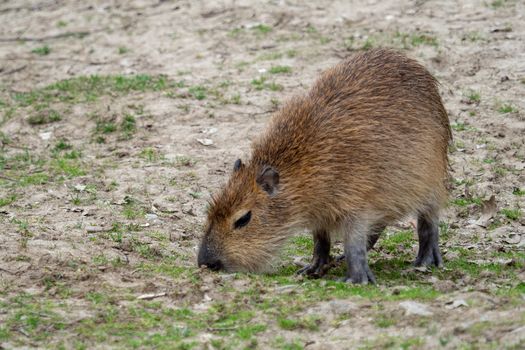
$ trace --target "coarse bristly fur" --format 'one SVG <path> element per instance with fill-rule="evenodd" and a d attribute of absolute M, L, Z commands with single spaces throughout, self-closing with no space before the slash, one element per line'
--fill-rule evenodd
<path fill-rule="evenodd" d="M 451 135 L 448 118 L 439 94 L 436 81 L 426 69 L 414 60 L 394 51 L 378 49 L 355 54 L 323 73 L 307 94 L 292 98 L 273 116 L 266 132 L 254 142 L 251 157 L 245 164 L 238 161 L 226 186 L 214 196 L 209 208 L 206 230 L 198 257 L 212 256 L 221 261 L 221 268 L 230 271 L 264 271 L 285 240 L 299 230 L 306 228 L 313 231 L 323 229 L 332 235 L 357 217 L 377 226 L 389 225 L 408 215 L 425 212 L 429 208 L 440 208 L 447 199 L 447 150 Z M 238 220 L 248 216 L 248 223 L 241 227 Z M 264 178 L 265 169 L 271 169 L 270 178 Z"/>

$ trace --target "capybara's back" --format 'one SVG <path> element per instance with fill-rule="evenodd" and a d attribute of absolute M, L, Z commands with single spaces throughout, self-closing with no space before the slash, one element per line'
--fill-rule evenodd
<path fill-rule="evenodd" d="M 227 221 L 233 225 L 219 229 L 219 233 L 208 232 L 203 242 L 212 242 L 221 259 L 221 266 L 237 269 L 257 270 L 266 262 L 276 246 L 295 229 L 305 227 L 312 230 L 316 246 L 313 263 L 303 271 L 311 275 L 320 275 L 329 261 L 330 237 L 341 232 L 345 240 L 345 253 L 348 264 L 348 280 L 359 283 L 374 282 L 366 261 L 366 247 L 373 244 L 384 227 L 409 214 L 417 214 L 420 249 L 415 265 L 442 265 L 437 239 L 437 223 L 439 210 L 446 199 L 447 149 L 451 134 L 447 115 L 442 103 L 435 79 L 417 62 L 391 50 L 373 50 L 355 55 L 323 73 L 308 94 L 293 98 L 274 116 L 266 133 L 254 143 L 252 157 L 246 165 L 238 162 L 227 186 L 213 203 L 208 220 L 209 224 Z M 249 213 L 248 223 L 236 228 L 237 213 Z M 253 258 L 235 258 L 239 248 L 252 253 Z"/>

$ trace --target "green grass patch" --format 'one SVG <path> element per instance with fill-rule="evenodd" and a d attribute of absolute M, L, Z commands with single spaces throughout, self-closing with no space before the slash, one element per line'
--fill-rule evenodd
<path fill-rule="evenodd" d="M 158 91 L 168 88 L 167 79 L 163 76 L 154 76 L 142 74 L 128 76 L 124 75 L 104 76 L 99 75 L 83 76 L 59 81 L 42 88 L 34 90 L 30 92 L 22 92 L 13 94 L 12 98 L 18 105 L 24 107 L 39 104 L 47 104 L 61 102 L 72 103 L 96 101 L 98 97 L 105 95 L 120 94 L 126 94 L 135 91 Z"/>
<path fill-rule="evenodd" d="M 508 0 L 494 0 L 490 2 L 490 7 L 494 9 L 498 9 L 503 7 L 512 2 Z"/>
<path fill-rule="evenodd" d="M 522 189 L 517 187 L 515 188 L 514 188 L 512 192 L 514 194 L 512 195 L 520 196 L 524 196 L 525 194 L 525 189 Z"/>
<path fill-rule="evenodd" d="M 63 150 L 68 150 L 72 149 L 72 145 L 68 143 L 67 142 L 66 140 L 62 139 L 56 143 L 54 149 L 52 149 L 56 152 L 65 151 Z"/>
<path fill-rule="evenodd" d="M 52 336 L 56 332 L 65 328 L 65 320 L 55 312 L 55 307 L 53 303 L 40 299 L 28 294 L 21 293 L 16 296 L 9 299 L 9 304 L 4 309 L 7 313 L 6 321 L 2 326 L 2 331 L 0 331 L 0 338 L 9 339 L 16 332 L 26 333 L 28 337 L 34 341 L 44 341 Z"/>
<path fill-rule="evenodd" d="M 257 90 L 262 90 L 279 91 L 283 90 L 283 86 L 274 82 L 267 82 L 267 78 L 265 76 L 261 76 L 261 77 L 254 79 L 251 81 L 251 85 Z"/>
<path fill-rule="evenodd" d="M 476 129 L 467 124 L 463 122 L 456 122 L 451 124 L 451 128 L 455 131 L 459 132 L 466 131 L 471 131 Z"/>
<path fill-rule="evenodd" d="M 265 326 L 267 325 L 259 324 L 255 324 L 253 325 L 249 325 L 241 327 L 236 333 L 237 337 L 238 337 L 243 340 L 247 340 L 251 338 L 257 334 L 265 331 L 267 327 Z"/>
<path fill-rule="evenodd" d="M 61 139 L 56 143 L 54 148 L 52 150 L 52 156 L 57 159 L 61 158 L 66 159 L 72 160 L 75 159 L 79 159 L 81 156 L 81 152 L 77 150 L 71 149 L 74 147 L 70 144 L 66 142 L 68 141 Z"/>
<path fill-rule="evenodd" d="M 17 198 L 18 197 L 14 194 L 10 195 L 6 196 L 8 197 L 0 197 L 0 207 L 6 206 L 11 204 L 15 202 Z"/>
<path fill-rule="evenodd" d="M 47 174 L 43 173 L 34 173 L 36 174 L 25 175 L 21 177 L 20 176 L 19 183 L 21 186 L 40 185 L 46 184 L 49 180 L 49 176 Z"/>
<path fill-rule="evenodd" d="M 204 86 L 198 85 L 197 85 L 190 87 L 188 90 L 189 94 L 198 100 L 202 100 L 206 98 L 207 90 Z"/>
<path fill-rule="evenodd" d="M 508 103 L 502 103 L 497 109 L 499 113 L 505 114 L 510 113 L 514 113 L 518 111 L 518 109 L 512 105 Z"/>
<path fill-rule="evenodd" d="M 418 337 L 410 337 L 406 338 L 386 335 L 382 335 L 374 339 L 369 339 L 365 340 L 363 345 L 358 348 L 359 350 L 384 349 L 400 349 L 404 350 L 415 349 L 420 349 L 424 348 L 425 341 Z"/>
<path fill-rule="evenodd" d="M 414 232 L 409 230 L 405 231 L 399 231 L 392 233 L 383 234 L 380 239 L 378 243 L 378 250 L 384 250 L 390 253 L 393 253 L 408 249 L 410 249 L 415 242 Z"/>
<path fill-rule="evenodd" d="M 480 92 L 473 90 L 468 90 L 465 94 L 465 96 L 471 104 L 472 103 L 476 103 L 476 104 L 480 103 L 481 99 L 481 95 Z"/>
<path fill-rule="evenodd" d="M 106 137 L 117 132 L 120 132 L 119 140 L 127 140 L 131 139 L 136 132 L 137 128 L 137 122 L 135 116 L 126 112 L 122 118 L 120 122 L 114 117 L 108 119 L 95 116 L 96 120 L 96 125 L 93 133 L 95 137 L 95 141 L 98 143 L 106 143 Z"/>
<path fill-rule="evenodd" d="M 255 26 L 250 29 L 257 34 L 261 35 L 265 35 L 271 32 L 272 31 L 272 27 L 264 24 L 259 24 Z"/>
<path fill-rule="evenodd" d="M 386 316 L 388 315 L 380 315 L 375 319 L 374 323 L 380 328 L 387 328 L 392 326 L 396 324 L 396 321 L 391 317 Z"/>
<path fill-rule="evenodd" d="M 290 66 L 273 66 L 269 69 L 269 73 L 272 74 L 280 74 L 291 73 L 292 70 Z"/>
<path fill-rule="evenodd" d="M 451 201 L 453 202 L 450 202 L 454 205 L 461 207 L 465 207 L 471 205 L 481 206 L 482 204 L 482 200 L 481 198 L 473 197 L 471 198 L 457 198 Z"/>
<path fill-rule="evenodd" d="M 139 154 L 139 158 L 140 157 L 150 162 L 156 162 L 165 158 L 164 157 L 157 149 L 150 147 L 146 147 L 148 148 L 144 148 Z"/>
<path fill-rule="evenodd" d="M 424 34 L 415 34 L 410 37 L 410 42 L 412 46 L 416 47 L 421 45 L 438 46 L 438 42 L 436 37 L 430 35 Z"/>
<path fill-rule="evenodd" d="M 109 134 L 114 132 L 118 129 L 115 123 L 111 121 L 106 121 L 100 120 L 102 121 L 98 121 L 96 125 L 95 132 L 105 134 Z"/>
<path fill-rule="evenodd" d="M 239 37 L 246 32 L 244 28 L 235 28 L 231 30 L 230 30 L 227 35 L 230 37 L 234 38 L 238 38 Z"/>
<path fill-rule="evenodd" d="M 54 110 L 44 110 L 42 111 L 38 111 L 34 114 L 30 116 L 27 118 L 27 122 L 31 125 L 41 125 L 56 122 L 62 120 L 62 118 L 61 114 Z"/>
<path fill-rule="evenodd" d="M 299 321 L 294 319 L 284 318 L 279 318 L 277 324 L 278 322 L 279 327 L 286 330 L 293 330 L 297 328 L 299 328 Z"/>
<path fill-rule="evenodd" d="M 39 47 L 32 50 L 31 52 L 38 55 L 43 56 L 48 55 L 51 51 L 51 49 L 46 45 Z"/>
<path fill-rule="evenodd" d="M 361 47 L 361 50 L 367 50 L 372 49 L 375 45 L 375 40 L 371 38 L 367 38 L 364 42 Z"/>
<path fill-rule="evenodd" d="M 522 214 L 521 209 L 519 208 L 510 209 L 506 208 L 502 208 L 504 209 L 501 209 L 501 213 L 506 216 L 509 220 L 515 221 L 521 218 Z"/>
<path fill-rule="evenodd" d="M 86 175 L 86 171 L 84 170 L 79 162 L 75 160 L 75 154 L 71 155 L 70 153 L 69 157 L 74 159 L 60 158 L 53 161 L 52 166 L 57 172 L 67 176 L 68 177 L 76 177 Z"/>
<path fill-rule="evenodd" d="M 265 53 L 259 56 L 259 57 L 256 59 L 261 61 L 274 60 L 281 59 L 283 56 L 283 54 L 279 52 L 268 52 L 270 53 Z"/>
<path fill-rule="evenodd" d="M 136 131 L 136 120 L 134 116 L 130 114 L 126 114 L 123 119 L 120 125 L 120 128 L 125 138 L 129 139 Z"/>

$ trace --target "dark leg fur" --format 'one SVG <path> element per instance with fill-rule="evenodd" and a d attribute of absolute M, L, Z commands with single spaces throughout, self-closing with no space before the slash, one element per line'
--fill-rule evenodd
<path fill-rule="evenodd" d="M 368 237 L 359 232 L 352 232 L 350 237 L 347 237 L 345 241 L 345 253 L 347 265 L 347 275 L 344 281 L 360 284 L 366 284 L 370 283 L 375 284 L 376 282 L 375 278 L 368 265 L 367 258 L 367 247 Z"/>
<path fill-rule="evenodd" d="M 376 227 L 378 228 L 373 229 L 372 233 L 368 236 L 367 241 L 367 249 L 368 251 L 372 249 L 385 229 L 387 227 L 384 225 L 380 225 Z M 345 259 L 345 255 L 343 254 L 339 256 L 337 256 L 335 260 L 338 262 L 343 260 Z"/>
<path fill-rule="evenodd" d="M 322 277 L 332 266 L 332 260 L 330 256 L 330 238 L 327 232 L 323 230 L 314 232 L 313 236 L 314 242 L 314 249 L 312 262 L 308 265 L 297 272 L 299 274 L 304 274 L 310 277 L 317 278 Z"/>
<path fill-rule="evenodd" d="M 360 284 L 365 284 L 370 283 L 375 284 L 376 280 L 368 264 L 366 253 L 369 240 L 370 228 L 357 222 L 354 222 L 349 224 L 345 237 L 346 274 L 345 281 Z"/>
<path fill-rule="evenodd" d="M 439 238 L 438 220 L 437 216 L 429 215 L 419 214 L 418 218 L 417 229 L 419 241 L 419 251 L 416 259 L 414 263 L 415 266 L 429 266 L 433 265 L 439 267 L 443 266 L 443 261 L 441 255 L 438 242 Z"/>

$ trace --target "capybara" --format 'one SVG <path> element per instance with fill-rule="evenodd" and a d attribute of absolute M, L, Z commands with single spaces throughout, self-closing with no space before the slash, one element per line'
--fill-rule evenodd
<path fill-rule="evenodd" d="M 344 241 L 344 254 L 347 265 L 346 280 L 355 283 L 376 283 L 367 261 L 367 245 L 372 246 L 386 226 L 410 215 L 416 215 L 419 250 L 414 265 L 443 265 L 438 242 L 438 214 L 447 198 L 448 162 L 447 151 L 451 133 L 448 117 L 439 94 L 436 80 L 422 65 L 398 52 L 384 49 L 374 49 L 353 55 L 321 74 L 308 93 L 291 98 L 271 119 L 269 127 L 253 144 L 250 160 L 235 161 L 230 179 L 222 190 L 211 199 L 206 227 L 198 255 L 198 265 L 215 270 L 260 272 L 267 270 L 286 240 L 305 229 L 312 232 L 314 243 L 313 261 L 300 272 L 313 276 L 321 276 L 331 261 L 330 251 L 331 243 L 338 236 Z"/>

